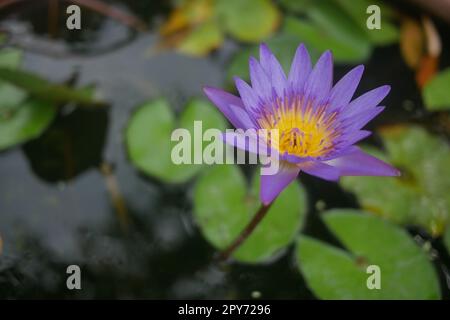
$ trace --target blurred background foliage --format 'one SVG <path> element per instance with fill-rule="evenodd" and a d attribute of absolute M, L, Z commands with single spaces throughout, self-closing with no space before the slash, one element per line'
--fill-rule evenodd
<path fill-rule="evenodd" d="M 0 5 L 0 251 L 0 297 L 35 297 L 258 298 L 385 299 L 436 299 L 449 297 L 450 237 L 450 117 L 450 44 L 444 36 L 449 33 L 448 16 L 406 1 L 336 0 L 269 0 L 77 1 L 13 1 Z M 232 263 L 222 264 L 213 259 L 219 250 L 225 248 L 246 225 L 258 207 L 258 168 L 250 165 L 174 165 L 169 157 L 175 144 L 169 140 L 174 128 L 186 128 L 193 134 L 193 121 L 203 120 L 203 129 L 231 127 L 217 109 L 202 97 L 202 84 L 233 89 L 232 76 L 248 79 L 248 58 L 257 55 L 259 42 L 267 42 L 287 72 L 296 47 L 303 41 L 315 60 L 323 50 L 332 49 L 338 77 L 360 62 L 367 65 L 359 93 L 383 84 L 392 84 L 392 92 L 386 100 L 387 109 L 370 127 L 375 133 L 363 147 L 403 171 L 400 178 L 344 177 L 338 185 L 303 175 L 285 190 L 250 238 L 234 254 Z M 86 289 L 75 295 L 64 290 L 65 277 L 63 265 L 80 263 L 86 275 Z M 69 3 L 82 4 L 82 30 L 70 31 L 65 28 L 66 8 Z M 382 269 L 382 290 L 368 290 L 366 267 L 374 263 Z M 367 29 L 368 6 L 377 4 L 381 11 L 381 29 Z"/>

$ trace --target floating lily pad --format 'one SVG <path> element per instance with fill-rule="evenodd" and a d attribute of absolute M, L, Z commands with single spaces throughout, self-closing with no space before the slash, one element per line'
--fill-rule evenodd
<path fill-rule="evenodd" d="M 450 253 L 450 228 L 447 228 L 443 239 L 444 239 L 444 243 L 446 247 L 448 252 Z"/>
<path fill-rule="evenodd" d="M 0 151 L 27 141 L 40 135 L 50 123 L 56 114 L 56 110 L 53 104 L 47 102 L 28 99 L 26 92 L 7 82 L 0 79 Z M 22 54 L 19 50 L 10 48 L 0 49 L 0 68 L 7 71 L 16 72 L 21 62 Z"/>
<path fill-rule="evenodd" d="M 269 0 L 255 0 L 251 1 L 229 0 L 218 0 L 214 1 L 196 0 L 191 0 L 187 1 L 179 1 L 177 6 L 170 14 L 168 19 L 159 31 L 163 38 L 162 43 L 163 47 L 174 47 L 186 54 L 197 56 L 204 56 L 222 44 L 224 39 L 224 35 L 228 34 L 240 41 L 253 43 L 262 41 L 270 36 L 278 26 L 281 18 L 281 16 L 276 6 Z"/>
<path fill-rule="evenodd" d="M 426 107 L 430 110 L 434 111 L 443 110 L 450 110 L 450 68 L 447 68 L 436 75 L 430 82 L 426 84 L 423 90 L 423 95 L 425 102 Z"/>
<path fill-rule="evenodd" d="M 329 49 L 333 52 L 333 56 L 336 62 L 345 63 L 354 63 L 363 61 L 367 59 L 371 52 L 371 46 L 369 42 L 362 40 L 364 38 L 357 38 L 352 34 L 346 34 L 347 31 L 343 28 L 333 34 L 329 31 L 333 29 L 339 29 L 339 27 L 329 24 L 325 25 L 328 27 L 321 26 L 314 22 L 292 17 L 286 17 L 284 31 L 289 34 L 295 35 L 310 48 L 313 48 L 318 51 L 322 52 Z M 326 16 L 321 16 L 320 19 L 324 22 L 327 20 Z M 335 36 L 340 33 L 340 38 Z M 350 40 L 342 40 L 344 39 L 352 39 Z"/>
<path fill-rule="evenodd" d="M 198 26 L 182 41 L 178 47 L 179 51 L 190 55 L 197 56 L 203 56 L 207 54 L 212 50 L 220 46 L 224 40 L 224 37 L 218 25 L 213 20 Z"/>
<path fill-rule="evenodd" d="M 279 24 L 281 16 L 276 6 L 269 0 L 255 0 L 251 1 L 231 0 L 217 0 L 215 6 L 216 17 L 223 29 L 239 40 L 247 42 L 258 42 L 263 40 L 272 34 Z"/>
<path fill-rule="evenodd" d="M 1 50 L 0 51 L 0 67 L 3 68 L 11 68 L 15 69 L 16 68 L 20 65 L 22 58 L 22 52 L 19 50 L 11 48 L 5 48 Z"/>
<path fill-rule="evenodd" d="M 399 37 L 399 29 L 392 23 L 393 13 L 389 6 L 379 1 L 369 0 L 361 0 L 357 1 L 349 0 L 335 0 L 339 7 L 342 8 L 358 28 L 365 33 L 370 41 L 375 45 L 387 45 L 397 41 Z M 367 29 L 367 20 L 371 14 L 367 13 L 367 8 L 373 5 L 380 7 L 380 29 Z"/>
<path fill-rule="evenodd" d="M 146 174 L 159 179 L 165 182 L 176 183 L 180 183 L 185 182 L 194 176 L 201 169 L 201 165 L 191 164 L 182 164 L 178 165 L 174 164 L 171 158 L 172 148 L 178 143 L 171 141 L 172 132 L 177 128 L 185 128 L 189 130 L 191 134 L 191 146 L 194 146 L 194 139 L 193 126 L 195 120 L 202 121 L 202 127 L 204 131 L 210 128 L 216 128 L 223 131 L 226 127 L 226 123 L 223 117 L 214 106 L 203 100 L 196 99 L 191 101 L 186 107 L 178 123 L 167 101 L 163 99 L 158 99 L 146 103 L 137 110 L 131 118 L 126 133 L 126 139 L 129 155 L 133 163 Z M 194 157 L 194 151 L 192 151 L 192 157 Z"/>
<path fill-rule="evenodd" d="M 364 32 L 363 28 L 354 23 L 342 9 L 332 1 L 319 1 L 308 11 L 308 15 L 313 23 L 322 31 L 331 37 L 353 48 L 357 48 L 360 47 L 362 52 L 370 51 L 370 41 Z"/>
<path fill-rule="evenodd" d="M 442 234 L 449 220 L 450 214 L 450 179 L 447 179 L 450 175 L 450 148 L 446 142 L 427 133 L 424 129 L 414 126 L 408 127 L 404 126 L 386 127 L 380 132 L 386 148 L 386 154 L 374 149 L 367 149 L 371 153 L 386 160 L 402 170 L 402 176 L 397 178 L 375 177 L 342 177 L 341 182 L 343 187 L 356 194 L 359 202 L 364 209 L 403 225 L 417 225 L 422 227 L 435 237 Z"/>
<path fill-rule="evenodd" d="M 341 0 L 319 1 L 284 1 L 280 3 L 292 12 L 303 13 L 302 17 L 287 16 L 284 31 L 299 36 L 301 42 L 305 42 L 309 48 L 313 48 L 320 52 L 330 49 L 333 53 L 336 61 L 343 63 L 356 63 L 366 60 L 369 56 L 374 45 L 386 45 L 397 41 L 399 36 L 398 28 L 391 22 L 392 16 L 389 7 L 374 1 L 366 0 L 359 1 Z M 367 26 L 367 20 L 370 16 L 366 11 L 370 5 L 377 5 L 380 9 L 380 29 L 369 30 Z"/>
<path fill-rule="evenodd" d="M 280 0 L 279 2 L 281 6 L 287 10 L 287 12 L 294 13 L 303 13 L 305 12 L 314 4 L 315 0 Z"/>
<path fill-rule="evenodd" d="M 250 189 L 247 184 L 245 179 L 239 168 L 233 165 L 216 165 L 203 173 L 196 184 L 194 192 L 194 214 L 203 234 L 208 241 L 218 249 L 224 249 L 236 238 L 249 222 L 260 206 L 259 195 L 259 171 L 256 172 Z M 302 226 L 307 207 L 305 190 L 296 182 L 294 182 L 282 192 L 267 214 L 254 231 L 244 243 L 234 252 L 233 256 L 236 260 L 249 263 L 254 263 L 268 260 L 292 242 L 297 233 Z"/>
<path fill-rule="evenodd" d="M 7 109 L 2 108 L 0 116 L 0 150 L 3 150 L 17 144 L 22 143 L 38 136 L 46 129 L 53 119 L 56 113 L 56 109 L 54 105 L 47 102 L 36 100 L 28 100 L 25 102 Z"/>
<path fill-rule="evenodd" d="M 438 279 L 435 271 L 425 252 L 416 244 L 407 232 L 384 220 L 355 210 L 347 209 L 324 212 L 323 219 L 326 224 L 348 251 L 333 246 L 321 241 L 305 236 L 299 238 L 297 248 L 297 260 L 299 267 L 309 286 L 316 296 L 322 299 L 440 299 L 440 291 Z M 367 285 L 374 273 L 366 268 L 371 265 L 377 265 L 380 269 L 380 289 L 369 289 Z"/>
<path fill-rule="evenodd" d="M 22 90 L 4 81 L 0 81 L 0 113 L 8 112 L 7 110 L 24 101 L 26 97 L 26 93 Z M 6 48 L 1 50 L 0 51 L 0 68 L 6 68 L 15 69 L 19 67 L 22 57 L 22 52 L 15 49 Z"/>

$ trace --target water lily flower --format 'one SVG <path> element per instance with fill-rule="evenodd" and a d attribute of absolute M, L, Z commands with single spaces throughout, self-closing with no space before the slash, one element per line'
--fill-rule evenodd
<path fill-rule="evenodd" d="M 297 49 L 287 76 L 276 58 L 264 43 L 260 47 L 260 60 L 251 57 L 249 63 L 251 86 L 241 79 L 236 77 L 235 82 L 240 97 L 212 87 L 205 87 L 203 91 L 237 129 L 278 129 L 278 140 L 269 146 L 279 154 L 280 162 L 278 173 L 271 175 L 261 175 L 260 197 L 263 204 L 268 205 L 295 179 L 301 171 L 331 181 L 337 181 L 340 176 L 399 176 L 399 171 L 390 165 L 362 151 L 354 144 L 372 134 L 362 128 L 385 108 L 378 105 L 390 91 L 390 86 L 385 85 L 372 90 L 351 101 L 355 91 L 360 81 L 364 67 L 360 65 L 351 70 L 333 86 L 333 63 L 331 51 L 324 52 L 313 67 L 307 50 L 302 43 Z M 229 138 L 225 135 L 225 141 L 239 147 L 246 146 L 236 135 Z"/>

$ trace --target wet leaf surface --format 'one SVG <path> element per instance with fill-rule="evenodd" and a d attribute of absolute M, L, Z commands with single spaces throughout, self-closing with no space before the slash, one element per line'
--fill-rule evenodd
<path fill-rule="evenodd" d="M 178 50 L 183 53 L 190 55 L 197 56 L 204 56 L 208 54 L 211 50 L 215 49 L 221 45 L 224 40 L 224 36 L 217 23 L 211 21 L 206 23 L 205 23 L 198 26 L 187 35 L 178 46 Z"/>
<path fill-rule="evenodd" d="M 241 0 L 216 0 L 215 9 L 218 21 L 229 34 L 241 41 L 248 42 L 258 42 L 264 40 L 273 33 L 279 24 L 281 17 L 276 6 L 274 5 L 272 1 L 266 0 L 240 1 Z"/>
<path fill-rule="evenodd" d="M 330 34 L 330 32 L 313 22 L 289 17 L 285 17 L 285 31 L 290 34 L 297 36 L 303 42 L 310 47 L 320 52 L 327 50 L 331 50 L 333 52 L 333 56 L 336 62 L 347 63 L 355 63 L 364 61 L 369 57 L 371 50 L 370 44 L 364 40 L 357 44 L 358 40 L 343 41 Z M 345 35 L 348 39 L 352 39 L 352 35 Z"/>
<path fill-rule="evenodd" d="M 297 245 L 297 260 L 299 267 L 309 286 L 316 296 L 322 299 L 439 299 L 441 295 L 437 275 L 427 256 L 406 232 L 398 227 L 384 220 L 359 211 L 348 209 L 326 211 L 322 216 L 325 223 L 346 249 L 341 249 L 308 236 L 300 236 Z M 367 283 L 373 284 L 372 279 L 368 280 L 370 276 L 375 276 L 374 270 L 368 273 L 366 268 L 371 265 L 377 265 L 380 269 L 380 289 L 368 289 Z"/>
<path fill-rule="evenodd" d="M 148 175 L 169 183 L 179 183 L 186 182 L 201 170 L 202 165 L 198 164 L 182 164 L 178 165 L 174 164 L 171 158 L 172 149 L 179 142 L 175 141 L 171 141 L 172 132 L 177 128 L 185 128 L 189 130 L 191 134 L 190 146 L 194 146 L 194 133 L 193 131 L 194 121 L 202 121 L 202 127 L 204 131 L 210 128 L 215 128 L 224 131 L 226 127 L 224 118 L 215 107 L 203 100 L 195 99 L 187 104 L 178 123 L 167 101 L 163 99 L 159 99 L 150 101 L 138 108 L 131 118 L 126 133 L 126 139 L 128 152 L 132 162 L 141 170 Z M 194 153 L 191 157 L 193 163 Z M 203 149 L 198 151 L 203 153 Z"/>
<path fill-rule="evenodd" d="M 36 100 L 27 100 L 27 101 L 6 111 L 2 109 L 2 115 L 0 118 L 0 150 L 3 150 L 38 136 L 44 131 L 51 122 L 56 114 L 56 110 L 55 106 L 47 102 Z"/>
<path fill-rule="evenodd" d="M 423 90 L 423 95 L 427 108 L 432 111 L 445 110 L 450 110 L 450 67 L 438 73 L 430 82 L 426 84 Z"/>
<path fill-rule="evenodd" d="M 203 173 L 197 182 L 194 191 L 194 215 L 205 238 L 214 246 L 219 249 L 224 249 L 233 241 L 249 222 L 260 206 L 259 195 L 259 169 L 255 173 L 250 189 L 246 180 L 238 167 L 233 165 L 213 166 Z M 303 225 L 307 206 L 307 200 L 304 188 L 295 182 L 282 192 L 265 217 L 246 241 L 233 253 L 233 258 L 241 262 L 252 263 L 266 261 L 273 257 L 293 241 L 294 237 Z"/>
<path fill-rule="evenodd" d="M 417 225 L 422 227 L 434 236 L 441 235 L 449 221 L 450 213 L 450 182 L 448 178 L 450 174 L 450 149 L 447 143 L 437 137 L 431 135 L 421 128 L 416 126 L 407 127 L 403 126 L 386 127 L 381 133 L 386 150 L 386 154 L 374 149 L 367 150 L 379 157 L 387 160 L 402 171 L 402 176 L 398 178 L 372 177 L 342 177 L 341 182 L 344 188 L 355 193 L 361 206 L 368 211 L 403 225 Z"/>

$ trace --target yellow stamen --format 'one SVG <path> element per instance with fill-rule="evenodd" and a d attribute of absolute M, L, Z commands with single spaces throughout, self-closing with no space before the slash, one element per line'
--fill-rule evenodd
<path fill-rule="evenodd" d="M 325 155 L 332 147 L 337 134 L 332 126 L 336 119 L 336 113 L 326 114 L 325 110 L 325 106 L 314 108 L 309 103 L 305 108 L 301 108 L 302 104 L 302 100 L 297 100 L 290 106 L 285 102 L 278 100 L 276 109 L 275 106 L 271 112 L 266 114 L 258 120 L 262 129 L 272 130 L 277 128 L 279 137 L 278 141 L 272 141 L 272 146 L 282 154 L 286 153 L 301 157 L 317 157 Z"/>

